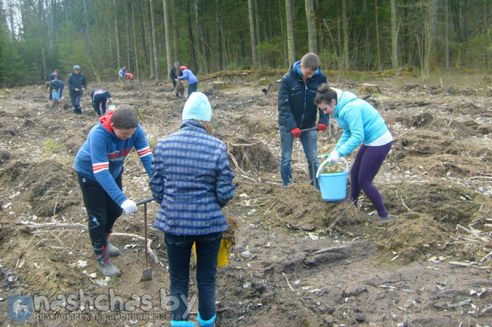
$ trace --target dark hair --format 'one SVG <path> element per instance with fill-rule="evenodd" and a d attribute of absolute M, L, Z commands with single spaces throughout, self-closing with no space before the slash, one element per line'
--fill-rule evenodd
<path fill-rule="evenodd" d="M 119 129 L 130 129 L 138 127 L 138 116 L 137 111 L 133 108 L 129 106 L 123 106 L 115 110 L 111 118 L 111 123 L 113 123 L 113 127 Z"/>
<path fill-rule="evenodd" d="M 337 94 L 335 90 L 331 89 L 327 83 L 324 83 L 318 88 L 316 96 L 314 100 L 315 104 L 319 104 L 322 102 L 329 104 L 330 104 L 333 99 L 337 100 Z"/>
<path fill-rule="evenodd" d="M 316 71 L 320 66 L 320 60 L 318 56 L 314 53 L 311 52 L 304 55 L 301 60 L 301 63 L 303 67 L 309 69 L 313 71 Z"/>

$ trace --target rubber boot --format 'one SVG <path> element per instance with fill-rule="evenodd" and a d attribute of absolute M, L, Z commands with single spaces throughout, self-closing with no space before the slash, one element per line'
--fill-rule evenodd
<path fill-rule="evenodd" d="M 214 327 L 214 325 L 216 318 L 216 314 L 215 314 L 208 320 L 204 321 L 201 317 L 199 312 L 197 318 L 200 327 Z"/>
<path fill-rule="evenodd" d="M 121 255 L 121 252 L 119 248 L 113 245 L 108 241 L 107 244 L 107 253 L 109 257 L 115 257 Z"/>
<path fill-rule="evenodd" d="M 98 268 L 103 275 L 109 277 L 118 276 L 122 275 L 120 271 L 110 260 L 106 250 L 107 250 L 105 246 L 103 248 L 103 253 L 98 255 L 96 255 L 96 260 L 98 264 Z"/>
<path fill-rule="evenodd" d="M 115 257 L 121 255 L 121 252 L 119 248 L 111 244 L 109 241 L 111 233 L 107 233 L 106 236 L 106 241 L 107 245 L 106 250 L 109 257 Z"/>
<path fill-rule="evenodd" d="M 195 327 L 195 326 L 194 322 L 190 321 L 184 321 L 172 320 L 171 323 L 171 327 Z"/>

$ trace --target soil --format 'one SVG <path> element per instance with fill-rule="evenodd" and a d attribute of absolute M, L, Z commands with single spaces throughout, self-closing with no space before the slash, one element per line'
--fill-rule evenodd
<path fill-rule="evenodd" d="M 281 184 L 278 168 L 280 149 L 277 122 L 277 82 L 249 77 L 232 77 L 205 81 L 200 87 L 210 98 L 214 111 L 213 132 L 227 144 L 238 187 L 236 198 L 224 209 L 234 230 L 226 236 L 235 242 L 228 266 L 220 269 L 217 276 L 218 326 L 288 326 L 307 327 L 332 326 L 492 326 L 492 292 L 490 252 L 492 247 L 492 114 L 490 86 L 428 85 L 415 80 L 381 79 L 367 84 L 351 81 L 339 84 L 364 97 L 370 91 L 366 85 L 376 85 L 370 100 L 384 116 L 395 138 L 394 146 L 374 181 L 382 194 L 390 214 L 388 223 L 379 221 L 369 200 L 362 195 L 358 203 L 322 201 L 319 192 L 309 184 L 307 167 L 300 143 L 295 142 L 293 158 L 294 183 L 284 188 Z M 124 253 L 113 261 L 122 271 L 122 277 L 106 279 L 96 269 L 86 228 L 87 220 L 78 183 L 72 168 L 73 158 L 91 128 L 97 121 L 87 94 L 82 99 L 83 115 L 72 114 L 67 97 L 54 109 L 42 85 L 0 90 L 0 285 L 0 325 L 11 322 L 7 312 L 8 296 L 41 294 L 55 300 L 58 295 L 83 292 L 92 297 L 112 291 L 125 300 L 148 293 L 156 300 L 169 286 L 165 246 L 162 233 L 150 228 L 150 236 L 161 263 L 151 265 L 154 275 L 151 281 L 141 282 L 145 261 L 143 241 L 127 235 L 114 235 L 111 241 Z M 137 107 L 151 145 L 179 128 L 184 99 L 175 96 L 169 84 L 135 82 L 131 85 L 107 83 L 116 105 L 128 104 Z M 160 318 L 106 321 L 101 318 L 94 321 L 30 320 L 27 324 L 40 326 L 164 326 L 168 321 Z M 123 189 L 134 200 L 150 196 L 148 181 L 136 155 L 130 155 L 126 163 Z M 141 208 L 135 216 L 120 216 L 115 226 L 115 233 L 143 235 L 143 214 Z M 332 151 L 340 132 L 337 126 L 319 135 L 319 155 Z M 148 206 L 151 228 L 158 207 L 155 203 Z M 193 278 L 190 295 L 197 293 Z M 36 228 L 31 224 L 44 224 L 45 228 Z M 353 163 L 355 152 L 348 160 Z"/>

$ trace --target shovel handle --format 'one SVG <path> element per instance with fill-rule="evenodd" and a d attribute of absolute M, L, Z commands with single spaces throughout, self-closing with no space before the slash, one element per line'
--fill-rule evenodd
<path fill-rule="evenodd" d="M 302 133 L 311 131 L 316 130 L 317 130 L 317 127 L 316 126 L 309 128 L 300 130 L 301 132 Z"/>
<path fill-rule="evenodd" d="M 154 198 L 146 198 L 137 202 L 136 203 L 137 207 L 138 206 L 154 201 Z"/>

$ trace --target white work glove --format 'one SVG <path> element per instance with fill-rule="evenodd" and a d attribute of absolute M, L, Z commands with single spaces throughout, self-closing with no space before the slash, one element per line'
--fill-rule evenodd
<path fill-rule="evenodd" d="M 333 150 L 328 157 L 328 159 L 327 159 L 329 163 L 335 163 L 339 161 L 340 159 L 340 157 L 337 151 L 335 150 Z"/>
<path fill-rule="evenodd" d="M 126 199 L 121 205 L 122 210 L 123 208 L 124 214 L 125 214 L 129 215 L 135 213 L 137 210 L 137 206 L 135 202 L 129 199 Z"/>

